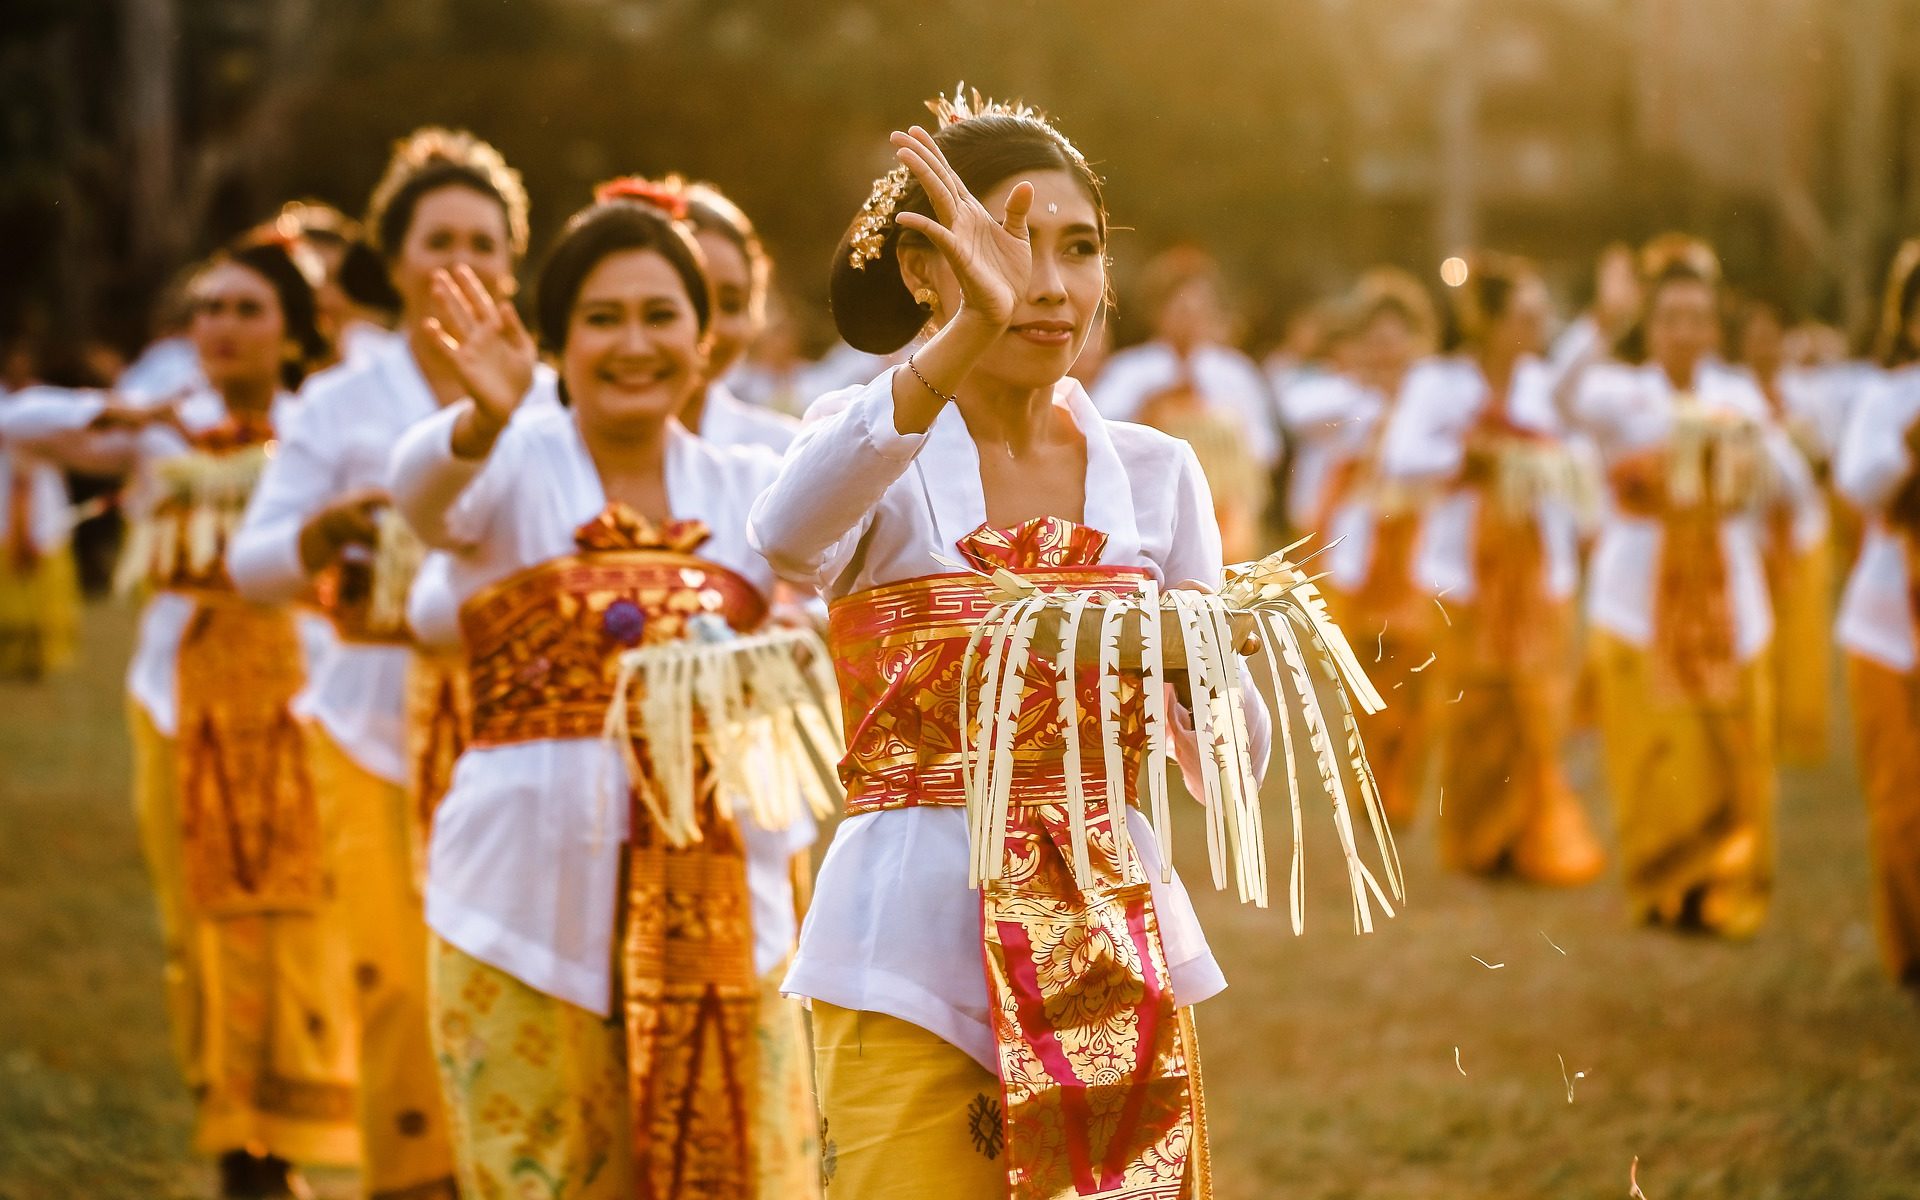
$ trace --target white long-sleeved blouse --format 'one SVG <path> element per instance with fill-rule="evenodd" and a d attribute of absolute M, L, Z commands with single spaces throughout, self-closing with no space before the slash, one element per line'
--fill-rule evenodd
<path fill-rule="evenodd" d="M 388 335 L 358 363 L 348 363 L 314 378 L 303 392 L 299 414 L 288 424 L 276 455 L 259 482 L 228 555 L 229 571 L 242 594 L 262 603 L 290 603 L 305 592 L 310 582 L 299 551 L 300 528 L 317 512 L 350 491 L 384 486 L 388 456 L 403 431 L 439 407 L 405 337 Z M 294 706 L 297 715 L 316 721 L 355 763 L 378 778 L 397 784 L 405 782 L 405 685 L 408 647 L 335 639 L 334 646 L 318 663 Z M 554 404 L 555 382 L 551 369 L 540 368 L 528 404 Z"/>
<path fill-rule="evenodd" d="M 968 830 L 962 808 L 928 806 L 860 814 L 841 822 L 824 862 L 784 992 L 852 1009 L 884 1013 L 926 1028 L 997 1072 L 981 953 L 982 912 L 967 877 Z M 896 431 L 891 370 L 869 384 L 818 401 L 775 482 L 753 508 L 751 540 L 784 578 L 819 589 L 830 601 L 886 584 L 952 572 L 933 556 L 956 557 L 956 543 L 987 521 L 976 447 L 960 412 L 949 406 L 923 435 Z M 1076 381 L 1058 383 L 1053 397 L 1086 438 L 1087 466 L 1083 523 L 1108 535 L 1102 564 L 1145 567 L 1165 585 L 1195 579 L 1217 585 L 1222 574 L 1221 546 L 1207 484 L 1187 445 L 1150 428 L 1104 420 Z M 1160 849 L 1143 814 L 1129 811 L 1130 833 L 1146 867 L 1178 1004 L 1200 1003 L 1226 986 L 1181 881 L 1161 885 Z M 1264 758 L 1268 716 L 1249 690 L 1249 722 L 1257 758 Z"/>
<path fill-rule="evenodd" d="M 1468 359 L 1430 359 L 1410 374 L 1402 401 L 1389 419 L 1382 441 L 1379 467 L 1383 476 L 1415 487 L 1447 484 L 1458 476 L 1466 462 L 1467 439 L 1490 401 L 1489 385 L 1479 365 Z M 1473 491 L 1455 490 L 1439 496 L 1424 512 L 1412 562 L 1415 581 L 1430 591 L 1470 603 L 1477 592 L 1474 565 L 1475 534 L 1482 497 Z M 1547 592 L 1561 600 L 1574 594 L 1578 574 L 1578 530 L 1576 513 L 1570 502 L 1542 500 L 1534 514 L 1545 554 Z M 1554 376 L 1548 364 L 1530 357 L 1517 364 L 1506 397 L 1506 416 L 1517 428 L 1553 437 L 1563 432 L 1552 395 Z"/>
<path fill-rule="evenodd" d="M 1910 588 L 1916 564 L 1910 560 L 1904 537 L 1890 529 L 1882 513 L 1898 488 L 1917 468 L 1908 434 L 1920 419 L 1920 366 L 1911 366 L 1892 372 L 1867 387 L 1855 405 L 1835 462 L 1834 482 L 1839 491 L 1868 515 L 1862 547 L 1844 591 L 1837 622 L 1838 639 L 1845 648 L 1898 671 L 1913 671 L 1920 662 Z"/>
<path fill-rule="evenodd" d="M 610 1011 L 620 857 L 628 829 L 627 785 L 621 757 L 598 738 L 569 738 L 469 749 L 460 759 L 434 821 L 427 869 L 426 918 L 430 928 L 453 945 L 542 991 L 604 1016 Z M 485 461 L 460 459 L 450 447 L 458 406 L 413 425 L 394 449 L 389 478 L 395 504 L 425 541 L 445 552 L 447 595 L 457 603 L 524 569 L 575 553 L 575 532 L 606 509 L 607 496 L 569 408 L 539 405 L 517 412 Z M 696 553 L 738 573 L 770 595 L 772 572 L 746 542 L 747 507 L 773 476 L 775 459 L 763 450 L 717 447 L 690 434 L 672 424 L 666 454 L 666 485 L 675 518 L 703 520 L 713 535 Z M 757 970 L 771 972 L 790 952 L 795 930 L 789 861 L 813 836 L 810 824 L 770 833 L 744 822 Z"/>
<path fill-rule="evenodd" d="M 1663 533 L 1659 519 L 1624 512 L 1614 505 L 1605 517 L 1590 561 L 1587 611 L 1594 624 L 1636 647 L 1652 645 L 1655 616 L 1655 593 Z M 1589 433 L 1608 467 L 1624 457 L 1659 447 L 1670 437 L 1680 396 L 1659 366 L 1610 363 L 1588 368 L 1573 396 L 1571 417 Z M 1769 646 L 1774 629 L 1763 556 L 1765 533 L 1760 515 L 1743 513 L 1725 517 L 1720 524 L 1720 541 L 1733 620 L 1735 653 L 1741 662 L 1752 661 Z M 1749 381 L 1726 369 L 1703 365 L 1697 376 L 1693 396 L 1705 409 L 1734 411 L 1762 424 L 1769 462 L 1783 493 L 1777 501 L 1793 506 L 1797 520 L 1818 521 L 1819 495 L 1805 460 L 1771 416 L 1766 400 Z"/>

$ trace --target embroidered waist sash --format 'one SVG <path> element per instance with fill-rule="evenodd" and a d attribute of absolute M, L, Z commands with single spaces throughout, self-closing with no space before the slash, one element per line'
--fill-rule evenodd
<path fill-rule="evenodd" d="M 1176 1005 L 1149 884 L 1136 855 L 1123 855 L 1113 831 L 1132 795 L 1144 751 L 1144 716 L 1137 678 L 1122 681 L 1122 737 L 1128 796 L 1106 795 L 1098 719 L 1082 726 L 1090 851 L 1096 886 L 1076 887 L 1065 793 L 1064 739 L 1054 700 L 1055 665 L 1037 662 L 1032 698 L 1019 717 L 1003 879 L 981 889 L 984 960 L 1004 1098 L 1008 1180 L 1013 1200 L 1089 1197 L 1173 1199 L 1207 1195 L 1204 1121 L 1194 1045 Z M 849 750 L 840 768 L 852 814 L 914 805 L 962 805 L 960 684 L 967 643 L 992 603 L 983 579 L 956 575 L 914 580 L 845 597 L 832 608 L 830 638 L 839 675 Z M 1132 591 L 1147 577 L 1144 570 L 1097 565 L 1107 537 L 1097 531 L 1047 517 L 1010 532 L 984 528 L 959 543 L 960 552 L 982 570 L 1007 565 L 1044 588 Z M 1083 721 L 1100 710 L 1091 671 L 1076 679 Z"/>
<path fill-rule="evenodd" d="M 307 909 L 322 901 L 327 889 L 318 814 L 301 732 L 289 706 L 305 681 L 294 614 L 286 608 L 255 606 L 226 591 L 195 591 L 197 608 L 177 654 L 178 731 L 176 755 L 186 891 L 197 911 L 214 916 Z"/>
<path fill-rule="evenodd" d="M 755 1200 L 757 986 L 744 844 L 732 821 L 718 813 L 705 751 L 696 747 L 701 838 L 684 847 L 671 846 L 635 803 L 624 863 L 617 970 L 626 1035 L 632 1142 L 640 1195 L 697 1197 L 701 1200 Z M 616 504 L 575 535 L 580 552 L 521 571 L 470 599 L 461 612 L 472 704 L 472 746 L 487 747 L 548 738 L 599 737 L 613 698 L 621 651 L 685 637 L 690 619 L 710 612 L 743 630 L 761 623 L 766 602 L 746 578 L 692 553 L 708 534 L 699 522 L 677 522 L 659 529 Z M 641 770 L 652 770 L 645 745 L 635 747 Z M 568 780 L 566 786 L 593 787 L 594 780 Z"/>

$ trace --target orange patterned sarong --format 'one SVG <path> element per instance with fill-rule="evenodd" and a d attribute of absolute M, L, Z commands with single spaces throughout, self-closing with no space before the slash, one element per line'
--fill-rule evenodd
<path fill-rule="evenodd" d="M 1089 850 L 1097 886 L 1081 889 L 1074 882 L 1055 664 L 1034 661 L 1018 722 L 1003 878 L 981 889 L 983 953 L 1003 1091 L 1007 1179 L 1013 1200 L 1089 1197 L 1173 1200 L 1209 1196 L 1204 1113 L 1193 1039 L 1177 1010 L 1147 877 L 1133 855 L 1123 860 L 1113 830 L 1132 798 L 1145 744 L 1139 676 L 1123 676 L 1120 687 L 1126 796 L 1109 796 L 1100 767 L 1085 772 Z M 941 575 L 889 585 L 843 598 L 833 606 L 830 630 L 849 736 L 841 773 L 852 814 L 900 807 L 963 804 L 960 693 L 967 646 L 995 601 L 985 581 L 974 575 Z M 959 542 L 960 553 L 979 570 L 1009 567 L 1047 590 L 1134 591 L 1147 576 L 1142 569 L 1099 566 L 1106 534 L 1044 517 L 1009 532 L 985 527 Z M 1089 670 L 1077 678 L 1082 745 L 1102 747 L 1097 679 Z"/>

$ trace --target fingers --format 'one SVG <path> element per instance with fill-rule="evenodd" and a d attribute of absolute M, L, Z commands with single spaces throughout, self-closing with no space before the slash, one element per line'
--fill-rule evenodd
<path fill-rule="evenodd" d="M 530 348 L 534 342 L 532 336 L 525 327 L 514 304 L 508 301 L 499 305 L 502 332 L 516 350 L 524 351 Z"/>
<path fill-rule="evenodd" d="M 953 168 L 932 134 L 923 127 L 917 125 L 910 127 L 909 136 L 919 145 L 933 167 L 940 175 L 950 191 L 957 197 L 970 197 L 970 192 Z"/>
<path fill-rule="evenodd" d="M 956 273 L 964 278 L 968 273 L 964 263 L 964 256 L 954 235 L 948 228 L 932 218 L 917 213 L 903 212 L 896 215 L 895 221 L 904 228 L 919 233 L 934 245 L 935 249 L 952 265 Z"/>
<path fill-rule="evenodd" d="M 456 277 L 466 298 L 483 325 L 489 328 L 498 328 L 500 323 L 499 307 L 492 294 L 470 265 L 463 263 L 456 266 Z"/>
<path fill-rule="evenodd" d="M 449 361 L 458 364 L 460 344 L 447 330 L 445 326 L 437 316 L 430 316 L 424 321 L 424 326 L 432 338 L 431 344 L 443 354 Z"/>
<path fill-rule="evenodd" d="M 950 223 L 956 218 L 959 200 L 945 178 L 920 144 L 908 135 L 896 133 L 893 139 L 897 147 L 896 156 L 914 175 L 922 185 L 936 214 L 943 222 Z"/>
<path fill-rule="evenodd" d="M 449 339 L 449 349 L 457 349 L 459 344 L 469 340 L 480 326 L 480 319 L 461 284 L 453 272 L 443 269 L 435 273 L 432 290 L 434 314 L 441 333 Z"/>
<path fill-rule="evenodd" d="M 1022 181 L 1013 188 L 1008 198 L 1005 218 L 1002 223 L 1008 232 L 1025 241 L 1029 238 L 1027 218 L 1034 202 L 1035 190 L 1031 182 Z"/>

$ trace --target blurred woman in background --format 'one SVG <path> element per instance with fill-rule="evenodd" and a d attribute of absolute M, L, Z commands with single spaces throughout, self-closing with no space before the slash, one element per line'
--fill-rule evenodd
<path fill-rule="evenodd" d="M 1695 240 L 1671 234 L 1643 251 L 1644 312 L 1622 352 L 1629 361 L 1589 368 L 1581 379 L 1572 410 L 1604 455 L 1611 501 L 1592 558 L 1588 598 L 1607 779 L 1616 811 L 1627 891 L 1636 918 L 1670 927 L 1740 937 L 1758 930 L 1773 888 L 1775 778 L 1774 703 L 1770 655 L 1776 643 L 1764 561 L 1764 531 L 1775 512 L 1817 510 L 1818 495 L 1806 466 L 1753 384 L 1711 362 L 1719 337 L 1719 265 L 1710 248 Z"/>
<path fill-rule="evenodd" d="M 151 590 L 129 672 L 136 811 L 160 905 L 170 1006 L 176 1041 L 196 1103 L 195 1146 L 220 1158 L 223 1196 L 280 1197 L 300 1194 L 292 1164 L 354 1165 L 362 1143 L 354 1121 L 357 1025 L 346 939 L 325 854 L 315 788 L 293 700 L 330 640 L 322 621 L 298 616 L 290 605 L 257 606 L 237 595 L 224 565 L 225 542 L 298 405 L 292 390 L 330 352 L 318 330 L 313 289 L 286 241 L 244 243 L 215 257 L 192 279 L 189 329 L 207 385 L 173 404 L 130 407 L 105 396 L 50 399 L 43 410 L 20 412 L 16 437 L 54 450 L 75 438 L 120 445 L 134 477 L 128 503 L 132 524 L 122 563 L 122 582 Z"/>
<path fill-rule="evenodd" d="M 1841 603 L 1838 633 L 1847 658 L 1862 777 L 1870 816 L 1875 912 L 1884 962 L 1894 978 L 1920 996 L 1920 649 L 1920 428 L 1920 240 L 1902 245 L 1890 270 L 1879 338 L 1880 360 L 1887 374 L 1860 398 L 1835 463 L 1837 488 L 1866 515 L 1865 541 Z"/>
<path fill-rule="evenodd" d="M 1440 763 L 1439 827 L 1443 862 L 1477 874 L 1510 873 L 1529 882 L 1570 886 L 1592 881 L 1604 867 L 1604 854 L 1561 764 L 1577 672 L 1575 605 L 1582 476 L 1561 443 L 1550 368 L 1539 358 L 1550 313 L 1546 287 L 1529 263 L 1499 255 L 1477 255 L 1456 295 L 1465 354 L 1416 366 L 1383 436 L 1379 475 L 1405 487 L 1439 490 L 1423 514 L 1413 559 L 1414 578 L 1429 595 L 1445 596 L 1452 623 L 1442 638 L 1434 670 L 1448 698 L 1434 706 Z"/>

